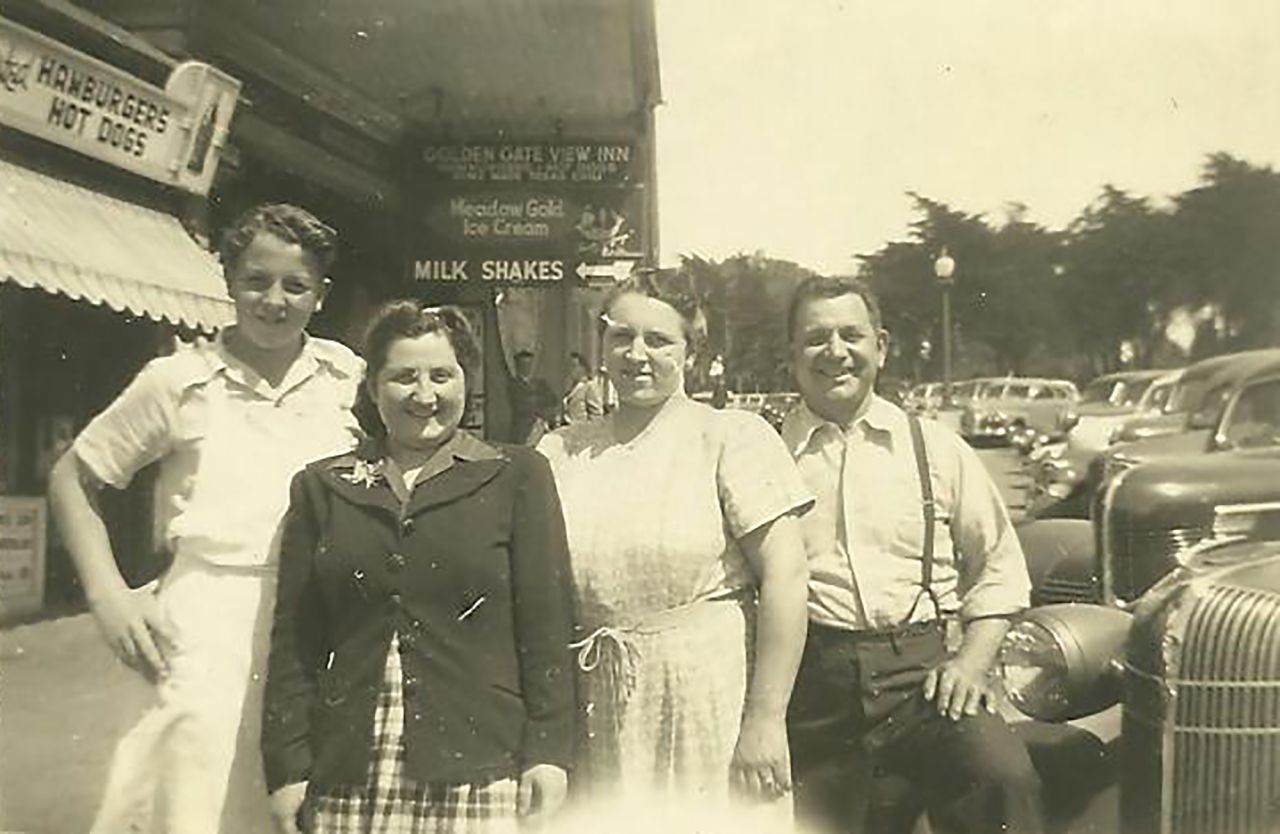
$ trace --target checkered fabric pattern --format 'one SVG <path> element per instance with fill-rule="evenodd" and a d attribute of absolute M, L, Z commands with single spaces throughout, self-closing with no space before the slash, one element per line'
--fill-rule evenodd
<path fill-rule="evenodd" d="M 517 830 L 517 781 L 510 778 L 482 784 L 421 783 L 405 777 L 404 704 L 398 639 L 393 638 L 386 662 L 383 683 L 374 717 L 374 749 L 365 786 L 335 788 L 315 798 L 311 834 L 514 834 Z"/>

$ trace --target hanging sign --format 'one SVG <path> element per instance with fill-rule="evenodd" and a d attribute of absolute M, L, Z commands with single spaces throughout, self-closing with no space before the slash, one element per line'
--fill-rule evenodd
<path fill-rule="evenodd" d="M 418 171 L 422 184 L 418 213 L 420 221 L 411 268 L 412 280 L 430 285 L 467 284 L 552 287 L 562 283 L 594 284 L 630 272 L 630 265 L 643 258 L 642 235 L 646 196 L 638 147 L 632 143 L 591 140 L 575 142 L 476 143 L 423 146 Z"/>
<path fill-rule="evenodd" d="M 190 61 L 176 66 L 162 89 L 34 31 L 0 17 L 0 123 L 150 179 L 199 194 L 209 190 L 241 86 L 238 80 L 206 64 Z"/>

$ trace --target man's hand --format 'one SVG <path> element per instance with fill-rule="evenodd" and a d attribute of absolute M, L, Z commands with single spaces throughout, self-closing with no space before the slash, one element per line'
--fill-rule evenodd
<path fill-rule="evenodd" d="M 567 792 L 567 773 L 562 767 L 544 763 L 530 766 L 522 772 L 519 781 L 517 814 L 528 822 L 539 822 L 557 810 L 564 802 Z"/>
<path fill-rule="evenodd" d="M 298 817 L 306 796 L 308 781 L 285 785 L 270 794 L 269 800 L 271 812 L 276 831 L 282 834 L 301 834 Z"/>
<path fill-rule="evenodd" d="M 169 672 L 168 656 L 176 646 L 177 638 L 176 629 L 160 605 L 150 588 L 131 589 L 123 588 L 91 600 L 91 607 L 97 623 L 107 643 L 120 660 L 153 682 L 167 676 Z"/>
<path fill-rule="evenodd" d="M 755 718 L 749 715 L 743 721 L 731 764 L 731 783 L 737 786 L 748 796 L 768 800 L 774 799 L 792 790 L 788 742 L 784 718 Z"/>
<path fill-rule="evenodd" d="M 987 669 L 976 669 L 959 657 L 954 657 L 928 672 L 923 684 L 925 698 L 935 702 L 939 714 L 956 721 L 965 715 L 975 716 L 983 706 L 990 712 L 995 712 L 995 699 L 989 687 Z"/>

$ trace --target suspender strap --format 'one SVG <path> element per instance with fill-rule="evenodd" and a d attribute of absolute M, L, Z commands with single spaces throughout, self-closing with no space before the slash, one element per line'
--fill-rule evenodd
<path fill-rule="evenodd" d="M 924 524 L 924 546 L 922 556 L 921 581 L 923 592 L 928 594 L 938 607 L 932 591 L 932 577 L 935 529 L 935 504 L 926 450 L 921 427 L 918 417 L 909 413 L 908 418 L 913 449 L 917 467 L 922 500 L 922 509 Z"/>

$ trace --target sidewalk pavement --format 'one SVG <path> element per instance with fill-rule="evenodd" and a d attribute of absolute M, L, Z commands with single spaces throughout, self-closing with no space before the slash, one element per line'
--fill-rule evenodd
<path fill-rule="evenodd" d="M 32 834 L 80 834 L 88 830 L 100 798 L 114 745 L 152 701 L 151 689 L 144 680 L 115 659 L 104 643 L 91 616 L 85 614 L 18 626 L 0 632 L 0 832 Z"/>

